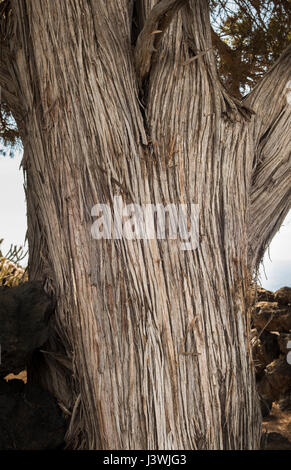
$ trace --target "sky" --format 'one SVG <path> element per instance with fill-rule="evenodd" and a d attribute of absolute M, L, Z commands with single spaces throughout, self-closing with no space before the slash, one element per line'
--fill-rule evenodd
<path fill-rule="evenodd" d="M 4 241 L 1 245 L 0 249 L 4 255 L 7 253 L 11 245 L 24 246 L 26 233 L 26 210 L 23 175 L 22 170 L 19 169 L 21 161 L 21 152 L 16 152 L 14 158 L 6 157 L 0 155 L 0 239 L 4 239 Z M 21 264 L 25 264 L 25 258 Z"/>
<path fill-rule="evenodd" d="M 21 169 L 19 169 L 21 161 L 21 152 L 17 152 L 14 158 L 4 157 L 0 155 L 0 239 L 4 237 L 4 241 L 1 247 L 3 254 L 7 252 L 11 244 L 16 245 L 24 245 L 26 232 L 26 211 L 23 175 Z M 263 287 L 273 291 L 285 286 L 291 286 L 291 211 L 290 211 L 280 229 L 274 238 L 268 251 L 265 255 L 260 273 L 260 282 Z M 25 265 L 26 259 L 21 263 Z"/>

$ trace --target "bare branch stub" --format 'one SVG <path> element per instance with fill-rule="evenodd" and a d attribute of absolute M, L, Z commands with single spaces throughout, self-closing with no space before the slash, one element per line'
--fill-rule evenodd
<path fill-rule="evenodd" d="M 175 14 L 179 11 L 181 7 L 188 3 L 188 0 L 161 0 L 151 11 L 142 30 L 139 35 L 137 41 L 135 53 L 135 62 L 140 86 L 143 80 L 149 73 L 153 58 L 159 47 L 163 36 L 170 24 Z"/>

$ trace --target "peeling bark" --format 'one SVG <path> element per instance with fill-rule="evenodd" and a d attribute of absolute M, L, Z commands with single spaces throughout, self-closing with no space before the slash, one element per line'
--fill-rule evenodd
<path fill-rule="evenodd" d="M 163 36 L 165 32 L 171 23 L 174 17 L 182 6 L 186 4 L 189 0 L 162 0 L 153 7 L 137 40 L 135 51 L 135 61 L 137 70 L 137 74 L 140 82 L 141 83 L 150 71 L 152 59 L 155 54 L 158 50 Z"/>
<path fill-rule="evenodd" d="M 253 122 L 254 149 L 253 156 L 253 173 L 250 197 L 251 201 L 249 234 L 250 256 L 252 266 L 257 266 L 275 234 L 279 229 L 291 206 L 291 151 L 290 132 L 291 110 L 290 84 L 291 72 L 291 46 L 289 46 L 265 77 L 256 87 L 246 100 L 246 104 L 252 107 L 256 113 L 256 118 Z"/>
<path fill-rule="evenodd" d="M 178 11 L 181 2 L 159 2 L 178 6 L 155 49 L 155 61 L 148 56 L 136 72 L 136 58 L 143 47 L 143 35 L 158 8 L 154 0 L 137 0 L 136 5 L 141 33 L 135 52 L 131 45 L 132 23 L 132 3 L 125 0 L 68 0 L 56 3 L 49 0 L 11 0 L 17 27 L 10 46 L 15 51 L 14 62 L 6 64 L 23 111 L 21 130 L 25 153 L 23 163 L 27 179 L 29 262 L 30 279 L 44 281 L 46 289 L 57 297 L 57 308 L 52 323 L 55 332 L 37 375 L 40 382 L 50 390 L 71 414 L 71 422 L 66 439 L 68 448 L 112 449 L 257 449 L 260 441 L 260 418 L 250 346 L 250 286 L 256 262 L 290 204 L 288 181 L 290 166 L 283 144 L 277 157 L 268 148 L 266 129 L 275 127 L 285 140 L 290 127 L 290 107 L 280 108 L 278 101 L 263 108 L 261 103 L 275 80 L 282 88 L 290 77 L 283 58 L 280 78 L 271 72 L 244 104 L 229 96 L 219 83 L 213 54 L 207 2 L 190 0 Z M 179 240 L 129 241 L 125 240 L 95 241 L 91 238 L 91 208 L 97 203 L 113 204 L 113 196 L 121 194 L 127 203 L 198 203 L 200 208 L 200 244 L 196 251 L 181 252 Z M 272 172 L 261 170 L 273 162 L 277 169 L 283 164 L 283 183 L 278 183 L 272 198 L 260 183 L 261 173 L 265 185 Z M 147 89 L 139 103 L 140 77 L 147 76 Z M 70 361 L 73 373 L 62 365 Z M 264 201 L 271 205 L 265 212 Z"/>

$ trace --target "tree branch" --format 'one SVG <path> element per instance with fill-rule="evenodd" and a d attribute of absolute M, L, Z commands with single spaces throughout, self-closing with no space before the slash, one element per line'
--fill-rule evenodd
<path fill-rule="evenodd" d="M 19 102 L 15 85 L 13 78 L 9 71 L 12 60 L 11 53 L 9 47 L 9 41 L 13 33 L 13 29 L 14 25 L 10 2 L 9 0 L 0 1 L 0 104 L 4 102 L 14 114 L 19 114 Z"/>
<path fill-rule="evenodd" d="M 155 53 L 158 49 L 164 34 L 169 26 L 174 16 L 189 0 L 161 0 L 151 11 L 141 32 L 138 37 L 135 52 L 135 62 L 139 83 L 141 84 L 144 79 L 150 71 L 151 64 Z"/>
<path fill-rule="evenodd" d="M 254 153 L 252 185 L 250 194 L 251 206 L 249 229 L 250 251 L 250 258 L 252 266 L 258 266 L 267 247 L 278 230 L 291 206 L 291 148 L 290 139 L 291 117 L 291 72 L 290 68 L 291 56 L 291 45 L 283 53 L 281 57 L 249 96 L 245 102 L 255 110 L 256 114 L 254 121 L 253 130 L 255 145 Z"/>
<path fill-rule="evenodd" d="M 17 109 L 19 105 L 19 101 L 16 95 L 16 90 L 11 76 L 8 70 L 9 57 L 9 53 L 8 49 L 1 45 L 0 62 L 0 85 L 1 89 L 0 96 L 0 102 L 5 102 L 11 109 Z"/>
<path fill-rule="evenodd" d="M 291 70 L 290 66 L 291 62 L 291 46 L 288 46 L 262 80 L 258 83 L 254 89 L 246 98 L 243 102 L 249 107 L 251 107 L 257 113 L 257 118 L 255 121 L 255 135 L 258 139 L 264 134 L 280 113 L 289 104 L 287 99 L 290 94 L 289 86 L 289 82 L 291 79 Z"/>
<path fill-rule="evenodd" d="M 211 36 L 213 45 L 218 52 L 224 64 L 227 73 L 231 74 L 231 82 L 230 91 L 233 96 L 240 99 L 241 97 L 240 87 L 242 75 L 247 75 L 244 71 L 247 65 L 243 63 L 241 59 L 241 54 L 230 47 L 223 41 L 215 31 L 211 27 Z"/>

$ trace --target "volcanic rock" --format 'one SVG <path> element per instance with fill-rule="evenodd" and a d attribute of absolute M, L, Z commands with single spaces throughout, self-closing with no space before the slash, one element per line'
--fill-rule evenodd
<path fill-rule="evenodd" d="M 291 366 L 287 362 L 286 357 L 282 356 L 271 363 L 265 368 L 263 377 L 258 381 L 257 386 L 258 391 L 260 396 L 266 399 L 269 399 L 273 401 L 277 401 L 285 396 L 290 393 L 291 387 Z"/>
<path fill-rule="evenodd" d="M 291 288 L 289 287 L 283 287 L 276 291 L 274 295 L 275 301 L 282 305 L 291 305 Z"/>
<path fill-rule="evenodd" d="M 252 320 L 254 327 L 260 330 L 274 331 L 283 332 L 289 332 L 291 329 L 291 308 L 286 305 L 284 306 L 280 305 L 276 302 L 258 302 L 252 310 Z"/>
<path fill-rule="evenodd" d="M 43 290 L 40 283 L 36 283 L 29 282 L 16 287 L 11 288 L 7 287 L 0 287 L 0 341 L 1 349 L 0 376 L 4 377 L 11 372 L 16 374 L 25 369 L 26 364 L 32 352 L 43 345 L 47 341 L 49 334 L 49 317 L 53 309 L 53 302 Z"/>
<path fill-rule="evenodd" d="M 14 380 L 7 382 L 0 378 L 0 450 L 42 450 L 57 449 L 63 444 L 65 431 L 65 421 L 55 399 L 47 392 L 35 385 L 25 384 L 19 380 Z"/>

